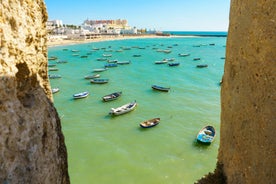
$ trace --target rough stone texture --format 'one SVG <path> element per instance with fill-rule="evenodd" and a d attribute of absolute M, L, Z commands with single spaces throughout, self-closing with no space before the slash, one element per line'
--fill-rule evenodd
<path fill-rule="evenodd" d="M 47 71 L 47 60 L 46 29 L 47 13 L 43 0 L 1 0 L 0 7 L 0 42 L 1 46 L 0 55 L 0 183 L 61 183 L 69 183 L 67 160 L 67 154 L 63 135 L 61 131 L 61 124 L 56 110 L 53 106 Z"/>
<path fill-rule="evenodd" d="M 221 133 L 218 163 L 221 167 L 220 174 L 219 178 L 226 177 L 227 183 L 240 184 L 261 184 L 259 183 L 271 184 L 276 183 L 276 143 L 275 139 L 276 131 L 276 50 L 276 0 L 232 0 L 231 4 L 230 19 L 230 23 L 227 42 L 226 61 L 221 94 L 222 109 L 221 114 Z M 213 183 L 204 178 L 201 183 Z"/>

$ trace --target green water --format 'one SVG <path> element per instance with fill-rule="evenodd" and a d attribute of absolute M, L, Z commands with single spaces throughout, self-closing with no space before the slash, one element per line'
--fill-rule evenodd
<path fill-rule="evenodd" d="M 77 45 L 54 47 L 49 49 L 49 56 L 56 56 L 61 60 L 68 60 L 67 64 L 57 64 L 58 71 L 49 73 L 62 75 L 62 79 L 51 79 L 51 87 L 60 87 L 60 92 L 54 95 L 54 102 L 62 121 L 62 128 L 65 138 L 68 153 L 69 167 L 69 172 L 71 183 L 78 184 L 89 184 L 93 183 L 102 184 L 119 184 L 123 183 L 134 184 L 165 184 L 192 183 L 214 169 L 219 145 L 220 107 L 220 88 L 218 84 L 223 74 L 224 60 L 220 58 L 225 56 L 225 47 L 226 37 L 198 38 L 189 38 L 136 39 L 130 40 L 110 41 Z M 110 79 L 108 84 L 99 85 L 90 83 L 84 76 L 93 74 L 92 69 L 103 67 L 106 62 L 95 60 L 104 54 L 113 54 L 112 59 L 124 60 L 132 60 L 131 64 L 118 66 L 101 73 L 101 77 Z M 209 146 L 204 146 L 196 143 L 195 139 L 198 131 L 207 124 L 213 125 L 217 131 L 217 136 L 214 142 Z M 111 107 L 118 107 L 134 100 L 138 102 L 137 108 L 133 112 L 116 117 L 110 117 L 108 113 Z M 139 122 L 159 116 L 162 120 L 158 126 L 148 129 L 139 128 Z M 102 102 L 100 97 L 116 91 L 123 91 L 122 97 L 117 100 L 110 102 Z M 167 65 L 155 65 L 155 61 L 173 57 L 181 64 L 175 68 Z M 88 90 L 90 94 L 86 99 L 73 100 L 72 94 Z M 171 87 L 171 91 L 167 93 L 155 91 L 150 88 L 154 84 L 166 87 Z M 158 52 L 154 48 L 173 50 L 168 54 Z M 114 52 L 121 47 L 132 47 L 131 50 L 125 50 L 121 52 Z M 190 53 L 189 57 L 178 57 L 178 53 Z M 197 64 L 208 64 L 207 68 L 196 68 Z M 72 48 L 78 50 L 79 56 L 73 56 Z M 200 61 L 193 61 L 194 57 L 201 57 Z M 91 52 L 94 47 L 103 49 Z M 81 58 L 81 56 L 89 53 L 88 58 Z M 200 44 L 208 44 L 200 47 L 193 47 Z M 141 54 L 141 57 L 133 57 L 134 54 Z M 216 43 L 211 47 L 209 43 Z M 49 61 L 50 64 L 56 61 Z"/>

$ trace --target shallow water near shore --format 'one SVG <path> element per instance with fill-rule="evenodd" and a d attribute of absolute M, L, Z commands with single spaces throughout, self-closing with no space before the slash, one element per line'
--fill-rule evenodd
<path fill-rule="evenodd" d="M 52 87 L 60 87 L 60 92 L 54 94 L 54 103 L 61 118 L 62 126 L 68 152 L 69 172 L 71 183 L 83 184 L 88 183 L 114 184 L 129 183 L 137 184 L 144 183 L 152 184 L 169 183 L 193 183 L 204 175 L 214 170 L 219 145 L 220 109 L 220 88 L 219 83 L 223 74 L 225 51 L 226 37 L 179 37 L 175 38 L 161 38 L 108 41 L 65 46 L 53 47 L 49 49 L 49 57 L 54 56 L 69 63 L 57 64 L 58 71 L 50 71 L 49 74 L 60 74 L 63 78 L 50 80 Z M 132 60 L 130 65 L 119 65 L 101 73 L 101 78 L 109 78 L 109 83 L 100 85 L 91 83 L 83 77 L 94 74 L 91 70 L 102 67 L 108 62 L 96 60 L 102 58 L 102 54 L 112 54 L 111 59 L 117 59 L 121 61 Z M 214 142 L 209 146 L 200 145 L 194 141 L 198 132 L 204 125 L 213 125 L 218 132 Z M 132 112 L 116 117 L 112 117 L 108 115 L 110 108 L 119 106 L 135 100 L 138 104 L 137 108 Z M 152 128 L 143 129 L 139 126 L 140 122 L 156 117 L 161 117 L 160 124 Z M 117 91 L 123 91 L 122 95 L 118 100 L 109 102 L 101 102 L 101 96 Z M 175 62 L 180 62 L 180 66 L 170 67 L 166 64 L 153 64 L 165 58 L 175 58 Z M 73 101 L 72 94 L 88 90 L 91 94 L 86 98 Z M 155 91 L 150 88 L 154 84 L 171 88 L 170 93 Z M 208 64 L 208 68 L 196 68 L 197 64 Z M 179 57 L 178 53 L 190 53 L 188 57 Z M 156 52 L 169 49 L 172 53 Z M 115 52 L 126 47 L 131 49 Z M 56 64 L 56 61 L 49 61 L 49 64 Z M 195 62 L 194 58 L 201 58 Z M 80 52 L 71 52 L 76 49 Z M 136 54 L 141 57 L 132 57 Z"/>

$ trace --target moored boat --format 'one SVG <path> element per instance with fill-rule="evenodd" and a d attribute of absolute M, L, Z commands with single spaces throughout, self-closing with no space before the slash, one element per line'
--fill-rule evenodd
<path fill-rule="evenodd" d="M 100 74 L 96 74 L 92 75 L 88 75 L 83 78 L 87 79 L 91 79 L 98 78 L 100 77 Z"/>
<path fill-rule="evenodd" d="M 119 66 L 115 63 L 107 63 L 109 64 L 105 64 L 104 67 L 115 67 Z"/>
<path fill-rule="evenodd" d="M 178 55 L 178 56 L 183 57 L 190 56 L 190 54 L 187 54 L 183 53 L 185 54 L 181 53 L 179 54 Z"/>
<path fill-rule="evenodd" d="M 58 71 L 58 68 L 51 68 L 51 67 L 47 70 L 52 71 Z"/>
<path fill-rule="evenodd" d="M 53 94 L 59 92 L 61 90 L 58 88 L 53 88 L 51 89 L 52 93 Z"/>
<path fill-rule="evenodd" d="M 99 68 L 97 69 L 93 69 L 93 72 L 102 72 L 107 70 L 109 68 Z"/>
<path fill-rule="evenodd" d="M 108 113 L 111 115 L 119 115 L 127 113 L 133 110 L 134 110 L 137 105 L 137 102 L 135 101 L 133 102 L 131 102 L 116 108 L 111 108 L 110 112 Z"/>
<path fill-rule="evenodd" d="M 122 65 L 126 64 L 130 64 L 131 63 L 130 59 L 129 61 L 119 61 L 116 63 Z"/>
<path fill-rule="evenodd" d="M 89 92 L 85 91 L 86 92 L 82 92 L 74 94 L 73 97 L 75 99 L 79 99 L 87 97 L 89 94 Z"/>
<path fill-rule="evenodd" d="M 209 125 L 204 127 L 198 132 L 197 137 L 197 141 L 201 143 L 207 144 L 211 144 L 213 142 L 216 135 L 216 132 L 214 127 Z"/>
<path fill-rule="evenodd" d="M 61 78 L 61 75 L 53 74 L 49 74 L 51 75 L 48 75 L 50 79 L 54 79 Z"/>
<path fill-rule="evenodd" d="M 155 61 L 155 64 L 164 64 L 168 62 L 168 60 L 164 60 L 160 61 Z"/>
<path fill-rule="evenodd" d="M 140 126 L 143 128 L 148 128 L 153 127 L 159 124 L 160 120 L 160 118 L 152 118 L 154 119 L 147 120 L 140 123 Z"/>
<path fill-rule="evenodd" d="M 109 82 L 109 79 L 93 79 L 89 81 L 92 83 L 99 84 L 104 84 Z"/>
<path fill-rule="evenodd" d="M 164 87 L 156 85 L 152 85 L 152 87 L 151 85 L 152 89 L 160 91 L 168 92 L 170 89 L 169 87 Z"/>
<path fill-rule="evenodd" d="M 200 68 L 204 68 L 209 66 L 206 64 L 200 64 L 195 67 Z"/>
<path fill-rule="evenodd" d="M 168 66 L 179 66 L 181 64 L 179 62 L 176 62 L 172 63 L 168 63 Z"/>
<path fill-rule="evenodd" d="M 102 100 L 106 102 L 108 101 L 112 101 L 118 99 L 122 94 L 122 92 L 116 92 L 109 94 L 102 97 Z"/>

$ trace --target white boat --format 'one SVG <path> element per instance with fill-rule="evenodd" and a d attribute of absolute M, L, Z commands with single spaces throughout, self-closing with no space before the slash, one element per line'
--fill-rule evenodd
<path fill-rule="evenodd" d="M 58 88 L 53 88 L 51 89 L 52 93 L 53 94 L 59 92 L 61 90 Z"/>
<path fill-rule="evenodd" d="M 107 70 L 109 68 L 97 68 L 99 69 L 94 69 L 93 72 L 102 72 Z"/>
<path fill-rule="evenodd" d="M 190 56 L 190 54 L 187 54 L 183 53 L 185 54 L 181 53 L 179 54 L 178 55 L 178 56 L 183 57 Z"/>
<path fill-rule="evenodd" d="M 87 97 L 89 94 L 89 92 L 85 91 L 86 92 L 82 92 L 74 94 L 73 97 L 74 99 L 78 99 Z"/>
<path fill-rule="evenodd" d="M 104 54 L 101 56 L 106 57 L 112 57 L 112 54 Z"/>
<path fill-rule="evenodd" d="M 100 77 L 100 74 L 96 74 L 92 75 L 88 75 L 83 78 L 87 79 L 91 79 L 98 78 Z"/>
<path fill-rule="evenodd" d="M 168 60 L 164 60 L 160 61 L 155 61 L 155 64 L 164 64 L 168 62 Z"/>
<path fill-rule="evenodd" d="M 118 61 L 117 64 L 122 65 L 126 64 L 130 64 L 132 62 L 129 60 L 127 61 Z"/>
<path fill-rule="evenodd" d="M 111 108 L 111 109 L 109 113 L 111 115 L 120 115 L 131 111 L 134 110 L 137 105 L 137 102 L 135 101 L 133 102 L 131 102 L 119 107 L 115 108 Z"/>

